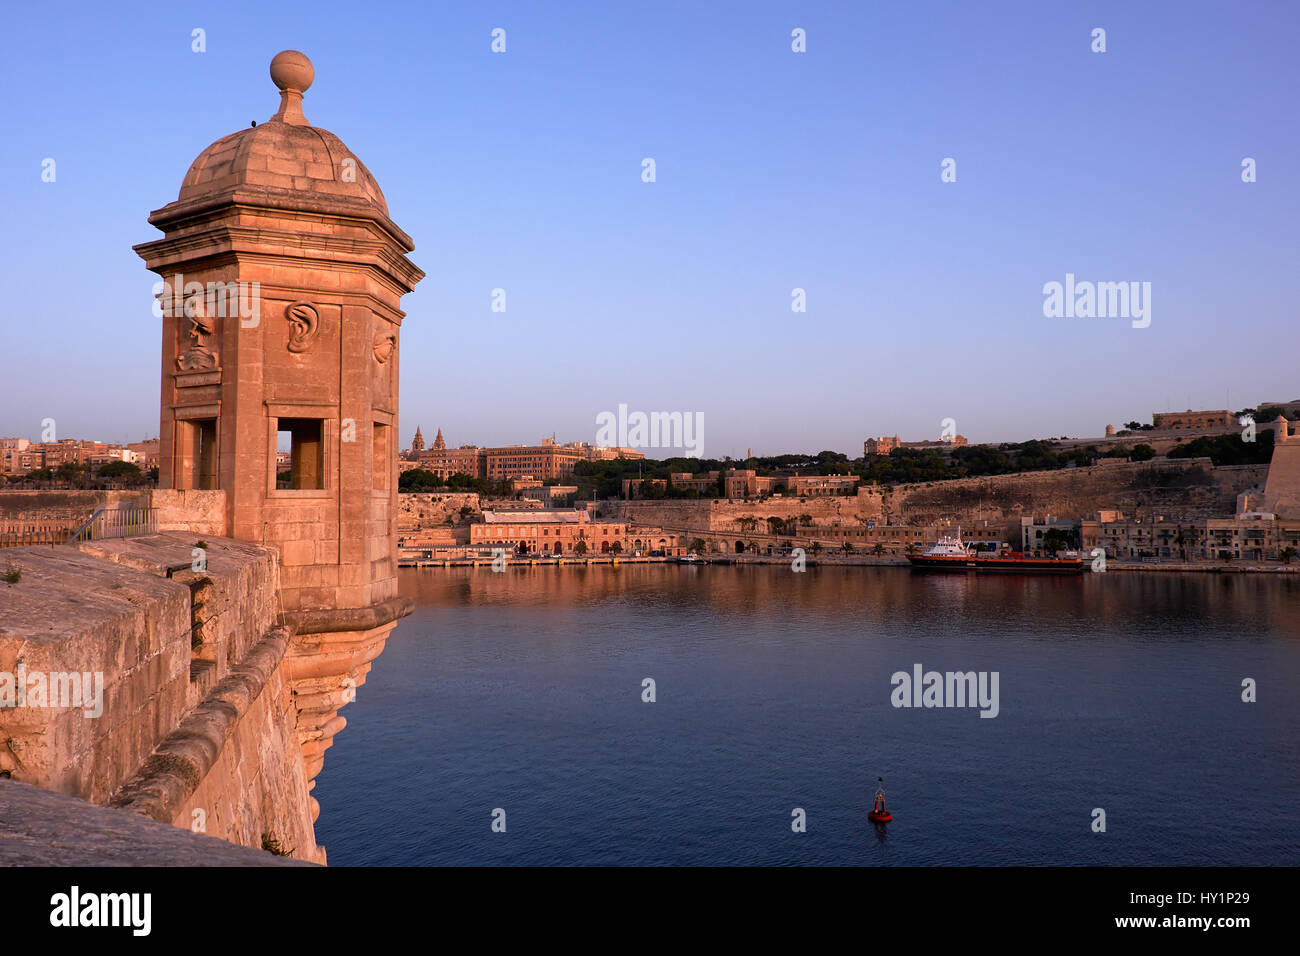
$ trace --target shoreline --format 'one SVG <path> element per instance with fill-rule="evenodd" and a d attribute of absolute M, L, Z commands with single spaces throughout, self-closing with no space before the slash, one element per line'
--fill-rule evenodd
<path fill-rule="evenodd" d="M 711 566 L 790 565 L 792 560 L 789 556 L 770 556 L 722 555 L 703 558 L 696 562 L 683 562 L 676 558 L 662 557 L 617 557 L 602 555 L 583 557 L 508 557 L 506 567 L 565 566 L 666 564 L 689 566 Z M 1213 574 L 1300 574 L 1300 563 L 1271 565 L 1254 563 L 1210 562 L 1140 562 L 1108 560 L 1105 572 L 1084 571 L 1084 575 L 1095 573 L 1140 573 L 1144 572 Z M 862 555 L 848 556 L 833 555 L 806 558 L 806 567 L 890 567 L 911 570 L 911 564 L 904 558 Z M 494 560 L 490 558 L 453 558 L 448 559 L 411 560 L 398 562 L 400 569 L 438 569 L 458 567 L 492 567 Z M 1024 576 L 1051 576 L 1027 572 Z"/>

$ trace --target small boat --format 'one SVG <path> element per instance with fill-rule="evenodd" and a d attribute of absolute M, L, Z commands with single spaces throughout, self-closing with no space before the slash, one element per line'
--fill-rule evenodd
<path fill-rule="evenodd" d="M 959 528 L 956 537 L 942 536 L 935 545 L 921 555 L 909 555 L 908 559 L 914 569 L 921 570 L 951 572 L 1034 574 L 1081 574 L 1085 567 L 1082 556 L 1075 552 L 1067 552 L 1061 557 L 1040 557 L 1012 551 L 1002 551 L 991 554 L 971 551 L 961 540 Z"/>

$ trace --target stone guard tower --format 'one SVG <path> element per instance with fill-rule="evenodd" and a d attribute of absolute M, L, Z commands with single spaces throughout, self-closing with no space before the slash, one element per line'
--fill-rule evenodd
<path fill-rule="evenodd" d="M 313 84 L 314 68 L 305 55 L 287 50 L 273 58 L 269 74 L 280 91 L 280 106 L 269 121 L 221 138 L 201 153 L 186 174 L 177 199 L 148 218 L 166 237 L 134 248 L 157 275 L 162 329 L 160 488 L 224 490 L 226 535 L 280 549 L 282 619 L 296 631 L 285 665 L 299 713 L 298 724 L 309 781 L 319 773 L 324 751 L 344 724 L 337 709 L 351 699 L 395 623 L 411 606 L 397 595 L 395 520 L 401 299 L 425 274 L 407 258 L 413 240 L 390 219 L 383 194 L 370 172 L 334 134 L 309 124 L 302 111 L 303 93 Z"/>

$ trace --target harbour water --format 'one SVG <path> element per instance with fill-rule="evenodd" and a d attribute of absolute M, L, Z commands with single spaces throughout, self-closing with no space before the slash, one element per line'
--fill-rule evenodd
<path fill-rule="evenodd" d="M 398 626 L 346 716 L 314 791 L 323 808 L 316 829 L 333 865 L 736 864 L 942 865 L 1059 864 L 1296 864 L 1300 856 L 1300 580 L 1290 575 L 1112 574 L 1065 578 L 930 575 L 889 568 L 684 567 L 660 566 L 403 570 L 402 588 L 418 605 Z M 892 676 L 922 670 L 998 674 L 998 716 L 984 719 L 978 707 L 895 707 Z M 881 775 L 895 821 L 879 829 L 865 818 Z M 796 807 L 806 813 L 806 833 L 791 830 Z M 1242 701 L 1246 678 L 1256 681 L 1256 703 Z M 493 832 L 493 810 L 505 810 L 505 833 Z M 645 678 L 654 679 L 655 702 L 643 701 Z"/>

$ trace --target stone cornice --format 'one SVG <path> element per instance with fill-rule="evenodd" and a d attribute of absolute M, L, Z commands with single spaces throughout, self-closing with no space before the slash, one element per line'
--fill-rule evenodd
<path fill-rule="evenodd" d="M 298 635 L 367 630 L 377 628 L 410 614 L 414 608 L 414 600 L 408 597 L 396 597 L 365 607 L 291 611 L 282 613 L 276 623 L 292 628 Z"/>
<path fill-rule="evenodd" d="M 375 270 L 389 280 L 400 295 L 410 291 L 426 275 L 389 240 L 330 236 L 314 233 L 241 226 L 215 222 L 209 228 L 133 245 L 133 250 L 145 260 L 148 269 L 160 273 L 185 265 L 192 268 L 201 260 L 227 256 L 231 261 L 256 258 L 304 261 L 316 264 L 327 262 L 337 268 L 357 267 Z"/>
<path fill-rule="evenodd" d="M 366 220 L 378 224 L 406 253 L 414 250 L 413 240 L 382 210 L 370 202 L 347 196 L 331 196 L 299 190 L 262 186 L 241 185 L 200 199 L 172 202 L 150 214 L 148 222 L 164 232 L 182 225 L 188 220 L 222 212 L 229 207 L 265 210 L 279 215 L 309 213 L 341 219 Z"/>

